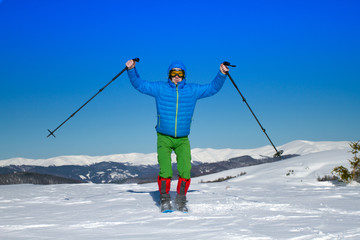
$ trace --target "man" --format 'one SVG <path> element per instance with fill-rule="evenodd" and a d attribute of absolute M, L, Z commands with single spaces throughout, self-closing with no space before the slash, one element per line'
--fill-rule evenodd
<path fill-rule="evenodd" d="M 177 195 L 175 199 L 175 206 L 177 210 L 184 212 L 188 211 L 186 204 L 187 200 L 186 195 L 190 185 L 191 177 L 191 154 L 190 143 L 188 137 L 190 133 L 190 127 L 195 106 L 197 100 L 203 98 L 211 96 L 218 92 L 223 85 L 226 78 L 226 73 L 230 70 L 223 64 L 220 65 L 220 70 L 213 81 L 209 84 L 203 85 L 186 82 L 186 67 L 182 62 L 178 61 L 172 62 L 168 69 L 168 81 L 156 82 L 149 82 L 141 79 L 135 67 L 136 62 L 130 59 L 126 64 L 129 78 L 134 88 L 143 93 L 155 97 L 157 110 L 157 123 L 156 127 L 157 135 L 157 145 L 158 161 L 160 168 L 158 179 L 158 183 L 160 195 L 161 212 L 167 212 L 172 211 L 170 192 L 172 174 L 171 154 L 173 150 L 176 155 L 177 167 L 179 175 L 177 190 Z"/>

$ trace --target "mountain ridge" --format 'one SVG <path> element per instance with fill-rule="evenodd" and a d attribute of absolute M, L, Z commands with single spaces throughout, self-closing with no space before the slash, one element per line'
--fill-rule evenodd
<path fill-rule="evenodd" d="M 102 162 L 116 162 L 134 166 L 139 165 L 153 165 L 157 164 L 157 153 L 151 153 L 147 154 L 141 153 L 129 153 L 125 154 L 116 154 L 100 156 L 74 155 L 61 156 L 44 159 L 12 158 L 4 160 L 0 160 L 0 167 L 4 167 L 12 165 L 19 166 L 23 165 L 40 166 L 46 167 L 53 166 L 78 165 L 81 166 L 90 165 Z M 255 159 L 259 159 L 272 157 L 274 153 L 274 149 L 269 145 L 252 149 L 229 149 L 195 148 L 191 150 L 192 152 L 192 161 L 206 163 L 225 161 L 232 158 L 247 155 Z M 302 140 L 296 140 L 278 147 L 278 149 L 284 150 L 284 154 L 289 155 L 303 155 L 321 151 L 339 149 L 344 149 L 348 148 L 348 141 L 320 141 L 318 142 Z M 176 156 L 173 153 L 172 157 L 174 161 Z"/>

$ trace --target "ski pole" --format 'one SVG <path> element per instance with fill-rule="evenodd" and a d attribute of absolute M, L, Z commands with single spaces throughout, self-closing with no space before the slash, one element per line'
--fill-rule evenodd
<path fill-rule="evenodd" d="M 63 122 L 55 129 L 56 130 L 50 131 L 48 128 L 49 134 L 47 137 L 51 136 L 51 135 L 55 137 L 54 132 L 56 131 L 63 125 L 78 112 L 87 104 L 101 92 L 110 84 L 116 79 L 126 70 L 127 70 L 127 67 L 125 67 L 122 71 L 118 73 L 115 77 L 102 88 L 93 96 L 78 109 L 72 114 Z M 135 58 L 131 60 L 133 60 L 137 62 L 141 61 L 140 60 L 139 58 Z"/>
<path fill-rule="evenodd" d="M 261 124 L 251 108 L 247 102 L 245 98 L 230 75 L 228 71 L 227 73 L 227 75 L 242 98 L 243 102 L 245 102 L 247 106 L 256 120 L 262 130 L 271 144 L 275 150 L 276 152 L 274 155 L 274 157 L 279 157 L 281 158 L 282 153 L 283 155 L 283 150 L 278 151 L 277 149 L 266 132 L 266 131 Z M 226 66 L 235 67 L 237 66 L 235 65 L 231 65 L 228 61 L 227 63 L 226 61 L 222 63 Z"/>

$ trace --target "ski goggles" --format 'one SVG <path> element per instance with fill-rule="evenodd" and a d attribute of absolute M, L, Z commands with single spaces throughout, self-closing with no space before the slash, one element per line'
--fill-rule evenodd
<path fill-rule="evenodd" d="M 180 78 L 184 78 L 185 74 L 184 70 L 171 70 L 169 74 L 170 77 L 175 77 L 177 74 Z"/>

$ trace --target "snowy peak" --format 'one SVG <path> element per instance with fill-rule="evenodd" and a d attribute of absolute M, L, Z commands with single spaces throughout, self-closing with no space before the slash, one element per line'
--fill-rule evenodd
<path fill-rule="evenodd" d="M 349 149 L 349 142 L 345 141 L 322 141 L 316 142 L 301 140 L 296 140 L 281 146 L 278 148 L 284 150 L 285 154 L 290 154 L 305 155 L 307 154 L 326 151 L 333 150 L 338 150 Z"/>
<path fill-rule="evenodd" d="M 157 154 L 155 153 L 146 154 L 140 153 L 130 153 L 128 154 L 118 154 L 102 156 L 73 155 L 56 157 L 45 159 L 37 159 L 15 158 L 0 161 L 0 167 L 11 166 L 9 165 L 22 166 L 22 165 L 47 167 L 52 166 L 64 166 L 69 165 L 86 166 L 103 162 L 112 162 L 135 166 L 140 165 L 157 165 Z M 255 159 L 259 159 L 273 156 L 274 150 L 270 145 L 253 149 L 214 149 L 208 148 L 204 149 L 198 148 L 192 149 L 192 162 L 208 163 L 212 163 L 221 161 L 225 161 L 232 158 L 248 155 Z M 311 153 L 333 150 L 349 149 L 348 142 L 332 142 L 328 141 L 318 142 L 314 142 L 301 140 L 297 140 L 278 147 L 279 150 L 284 150 L 284 154 L 288 155 L 290 154 L 305 155 Z"/>

